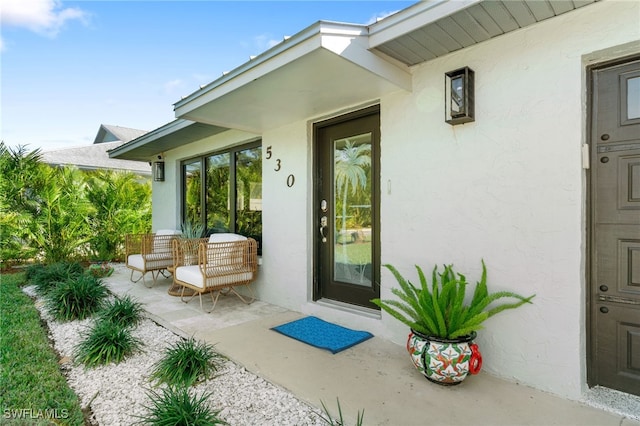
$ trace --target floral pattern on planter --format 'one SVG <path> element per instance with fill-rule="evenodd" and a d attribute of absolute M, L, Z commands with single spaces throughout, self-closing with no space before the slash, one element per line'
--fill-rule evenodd
<path fill-rule="evenodd" d="M 412 330 L 408 337 L 407 348 L 415 367 L 429 380 L 439 384 L 452 385 L 461 383 L 469 373 L 476 374 L 481 370 L 482 358 L 477 345 L 471 341 L 476 337 L 476 333 L 456 339 L 443 339 L 423 335 Z"/>

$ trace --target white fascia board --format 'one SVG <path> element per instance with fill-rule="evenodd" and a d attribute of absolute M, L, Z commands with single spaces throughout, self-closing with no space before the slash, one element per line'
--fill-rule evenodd
<path fill-rule="evenodd" d="M 369 50 L 378 46 L 395 39 L 410 32 L 458 12 L 483 1 L 484 0 L 436 0 L 432 1 L 423 1 L 386 18 L 369 26 Z"/>
<path fill-rule="evenodd" d="M 361 30 L 358 34 L 352 33 L 345 33 L 345 25 L 337 28 L 331 26 L 337 24 L 325 23 L 327 24 L 322 30 L 322 47 L 357 65 L 370 72 L 379 76 L 405 90 L 411 91 L 412 85 L 412 78 L 408 68 L 398 66 L 396 62 L 392 62 L 371 52 L 368 48 L 368 34 Z"/>

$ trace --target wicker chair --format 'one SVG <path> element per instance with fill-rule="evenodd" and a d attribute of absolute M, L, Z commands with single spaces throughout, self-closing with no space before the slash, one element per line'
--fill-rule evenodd
<path fill-rule="evenodd" d="M 159 230 L 155 233 L 149 234 L 130 234 L 126 235 L 126 242 L 125 246 L 126 250 L 126 265 L 131 271 L 130 281 L 137 282 L 142 279 L 145 286 L 151 288 L 157 281 L 157 277 L 173 265 L 172 241 L 179 237 L 179 231 L 169 230 Z M 145 277 L 147 272 L 152 272 L 153 283 L 148 286 Z M 133 275 L 136 271 L 142 274 L 140 278 L 134 280 Z"/>
<path fill-rule="evenodd" d="M 254 239 L 235 234 L 223 233 L 225 234 L 213 234 L 209 239 L 175 239 L 173 243 L 174 261 L 174 285 L 182 286 L 181 300 L 187 304 L 197 294 L 199 298 L 200 306 L 203 312 L 202 295 L 210 292 L 213 304 L 212 308 L 205 312 L 211 312 L 215 307 L 220 295 L 233 293 L 245 303 L 250 304 L 256 299 L 250 284 L 257 278 L 257 243 Z M 251 298 L 246 298 L 234 288 L 239 286 L 245 286 L 251 294 Z M 189 289 L 193 291 L 193 296 L 186 293 Z"/>

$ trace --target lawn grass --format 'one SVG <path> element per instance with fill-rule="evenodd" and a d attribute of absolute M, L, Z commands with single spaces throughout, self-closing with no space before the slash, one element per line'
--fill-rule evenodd
<path fill-rule="evenodd" d="M 84 425 L 84 419 L 78 398 L 68 385 L 60 370 L 57 356 L 51 347 L 46 333 L 41 324 L 39 314 L 32 300 L 19 289 L 24 282 L 24 273 L 18 274 L 0 274 L 0 410 L 0 424 L 8 422 L 12 424 L 47 425 L 53 424 L 76 425 Z"/>

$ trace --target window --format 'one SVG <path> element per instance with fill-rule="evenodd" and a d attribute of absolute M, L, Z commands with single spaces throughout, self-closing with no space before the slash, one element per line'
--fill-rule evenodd
<path fill-rule="evenodd" d="M 182 165 L 182 181 L 183 185 L 182 206 L 182 217 L 187 221 L 206 224 L 207 233 L 232 232 L 256 239 L 259 244 L 259 253 L 261 253 L 262 215 L 262 150 L 260 144 L 251 144 L 185 161 Z"/>

